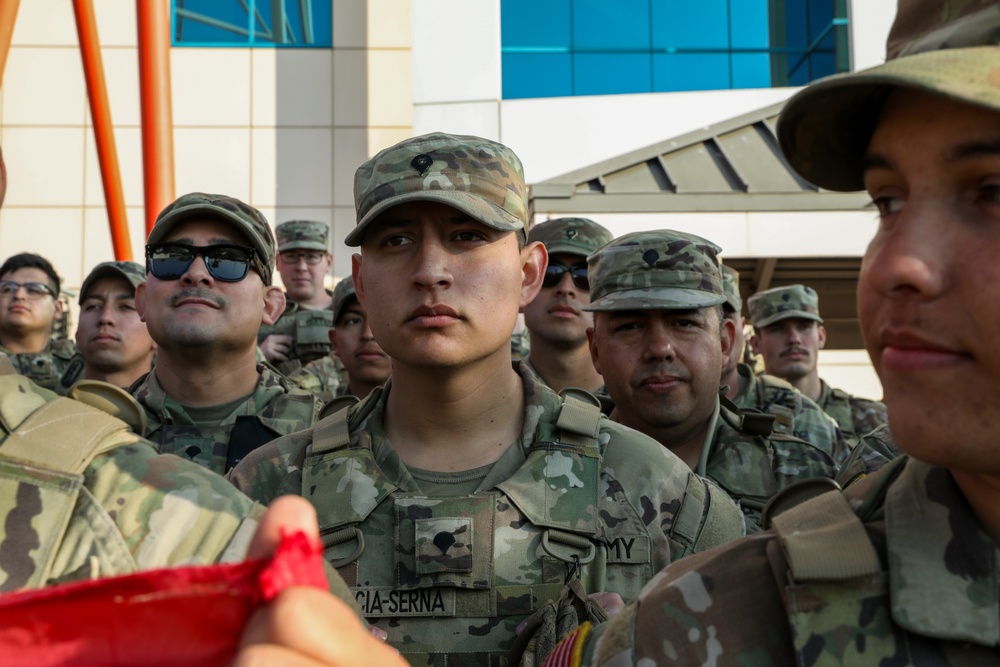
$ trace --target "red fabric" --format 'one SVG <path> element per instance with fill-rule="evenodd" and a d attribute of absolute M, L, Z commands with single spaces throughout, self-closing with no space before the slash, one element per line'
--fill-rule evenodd
<path fill-rule="evenodd" d="M 126 576 L 61 585 L 43 589 L 0 595 L 0 664 L 39 667 L 73 665 L 96 667 L 175 665 L 214 667 L 227 664 L 235 655 L 244 626 L 255 609 L 291 586 L 327 587 L 320 550 L 303 532 L 283 537 L 273 559 L 248 561 L 237 564 L 164 569 L 142 572 Z"/>

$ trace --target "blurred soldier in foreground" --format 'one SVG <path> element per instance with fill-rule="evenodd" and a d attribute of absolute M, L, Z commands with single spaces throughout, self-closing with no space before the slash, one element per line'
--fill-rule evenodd
<path fill-rule="evenodd" d="M 825 414 L 821 408 L 786 381 L 769 374 L 755 375 L 749 364 L 739 362 L 745 346 L 744 326 L 745 320 L 742 314 L 742 301 L 739 291 L 739 274 L 729 266 L 721 265 L 726 300 L 723 304 L 724 317 L 734 323 L 735 338 L 722 372 L 721 385 L 728 388 L 726 395 L 737 407 L 755 409 L 775 416 L 774 431 L 793 435 L 815 445 L 831 456 L 835 463 L 842 464 L 851 453 L 834 419 Z"/>
<path fill-rule="evenodd" d="M 338 282 L 333 292 L 333 316 L 334 326 L 329 333 L 332 349 L 330 355 L 314 361 L 289 375 L 289 381 L 300 388 L 318 396 L 323 403 L 328 403 L 336 397 L 345 396 L 365 397 L 376 387 L 386 383 L 391 373 L 391 361 L 374 339 L 364 310 L 357 298 L 352 277 L 347 277 Z"/>
<path fill-rule="evenodd" d="M 147 280 L 136 288 L 136 307 L 158 347 L 156 368 L 132 387 L 133 394 L 145 410 L 149 422 L 145 434 L 165 453 L 175 453 L 220 473 L 228 471 L 251 450 L 275 438 L 311 426 L 320 407 L 317 399 L 301 391 L 290 392 L 287 380 L 256 361 L 256 337 L 261 323 L 273 323 L 281 312 L 285 296 L 271 282 L 275 247 L 268 223 L 258 210 L 228 196 L 193 193 L 180 197 L 160 213 L 146 243 Z"/>
<path fill-rule="evenodd" d="M 80 319 L 76 333 L 77 355 L 64 372 L 55 389 L 62 396 L 80 379 L 100 380 L 126 389 L 142 376 L 150 371 L 156 346 L 135 309 L 135 287 L 145 280 L 145 268 L 136 262 L 114 261 L 97 264 L 84 281 L 79 294 Z"/>
<path fill-rule="evenodd" d="M 53 389 L 77 351 L 69 340 L 54 340 L 52 336 L 54 319 L 62 312 L 63 304 L 59 299 L 60 279 L 49 261 L 37 254 L 21 253 L 8 258 L 0 268 L 0 352 L 7 354 L 16 370 L 46 388 Z"/>
<path fill-rule="evenodd" d="M 324 288 L 324 279 L 332 266 L 332 256 L 328 248 L 329 225 L 318 221 L 294 220 L 281 223 L 275 230 L 278 248 L 276 266 L 286 290 L 285 309 L 276 323 L 261 325 L 258 341 L 265 358 L 286 375 L 308 363 L 326 356 L 330 351 L 329 330 L 333 324 L 330 315 L 333 294 Z"/>
<path fill-rule="evenodd" d="M 252 453 L 232 472 L 233 483 L 264 503 L 282 494 L 302 494 L 317 507 L 331 560 L 352 587 L 366 617 L 389 634 L 389 642 L 415 664 L 499 664 L 514 644 L 516 627 L 530 615 L 573 591 L 584 605 L 588 594 L 608 592 L 629 600 L 661 565 L 687 554 L 725 542 L 742 533 L 743 523 L 733 502 L 654 441 L 602 418 L 598 406 L 573 397 L 561 398 L 510 360 L 510 335 L 519 310 L 536 295 L 544 278 L 546 251 L 540 243 L 526 243 L 527 193 L 520 161 L 508 147 L 479 137 L 432 134 L 408 139 L 377 154 L 359 168 L 354 180 L 358 225 L 345 241 L 362 249 L 354 258 L 354 284 L 375 336 L 393 362 L 393 378 L 355 406 L 332 415 L 312 429 L 280 439 Z"/>
<path fill-rule="evenodd" d="M 558 392 L 567 387 L 574 387 L 605 396 L 603 381 L 590 359 L 587 331 L 593 324 L 593 316 L 584 310 L 590 303 L 586 258 L 592 252 L 612 240 L 611 232 L 591 220 L 582 218 L 560 218 L 535 225 L 529 233 L 528 242 L 541 242 L 547 249 L 549 260 L 539 294 L 523 308 L 525 325 L 530 333 L 530 353 L 524 364 L 539 376 L 549 387 Z"/>
<path fill-rule="evenodd" d="M 615 408 L 610 418 L 648 435 L 685 461 L 696 473 L 715 481 L 742 506 L 749 531 L 757 531 L 760 509 L 780 489 L 797 480 L 812 477 L 834 477 L 837 468 L 829 455 L 807 442 L 772 431 L 774 416 L 741 411 L 720 393 L 719 378 L 734 341 L 734 322 L 723 317 L 722 306 L 725 298 L 717 254 L 720 248 L 703 238 L 670 230 L 629 233 L 602 247 L 588 258 L 592 310 L 596 316 L 589 343 L 594 364 L 603 375 Z"/>
<path fill-rule="evenodd" d="M 754 350 L 763 357 L 766 372 L 786 380 L 815 402 L 835 420 L 846 438 L 853 441 L 887 421 L 885 405 L 881 402 L 854 396 L 842 390 L 831 387 L 819 377 L 817 368 L 818 352 L 825 346 L 826 334 L 819 311 L 818 296 L 812 288 L 802 285 L 773 288 L 753 295 L 747 302 L 755 332 L 751 339 Z"/>
<path fill-rule="evenodd" d="M 1000 536 L 1000 416 L 992 402 L 1000 377 L 1000 354 L 995 343 L 1000 293 L 1000 206 L 996 195 L 1000 174 L 1000 50 L 994 43 L 1000 27 L 1000 7 L 994 2 L 903 0 L 889 39 L 888 62 L 870 70 L 828 78 L 804 89 L 787 103 L 777 129 L 790 164 L 816 186 L 838 191 L 868 190 L 882 220 L 863 260 L 858 287 L 860 320 L 868 350 L 883 385 L 894 438 L 907 453 L 842 494 L 832 490 L 775 516 L 773 531 L 672 565 L 647 586 L 636 602 L 600 629 L 582 629 L 557 655 L 577 650 L 573 665 L 747 665 L 1000 665 L 997 567 Z M 554 658 L 549 665 L 571 664 Z"/>

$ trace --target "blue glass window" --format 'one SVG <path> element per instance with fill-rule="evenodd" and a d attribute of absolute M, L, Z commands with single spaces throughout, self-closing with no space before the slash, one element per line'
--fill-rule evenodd
<path fill-rule="evenodd" d="M 536 97 L 682 91 L 799 85 L 849 68 L 846 0 L 614 0 L 501 0 L 503 95 L 507 99 Z"/>
<path fill-rule="evenodd" d="M 172 0 L 172 42 L 174 46 L 228 47 L 330 48 L 332 44 L 332 0 Z"/>

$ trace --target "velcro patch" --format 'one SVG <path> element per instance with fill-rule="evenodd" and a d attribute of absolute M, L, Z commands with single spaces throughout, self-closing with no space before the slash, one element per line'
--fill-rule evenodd
<path fill-rule="evenodd" d="M 351 590 L 365 617 L 377 618 L 390 617 L 455 617 L 455 589 L 441 588 L 397 589 L 390 587 L 358 587 Z"/>

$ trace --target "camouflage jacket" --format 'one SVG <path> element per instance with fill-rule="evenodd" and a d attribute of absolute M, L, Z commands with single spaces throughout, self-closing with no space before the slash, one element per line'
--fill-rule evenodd
<path fill-rule="evenodd" d="M 272 334 L 287 335 L 293 337 L 293 347 L 288 360 L 283 362 L 274 362 L 275 367 L 286 376 L 306 364 L 329 354 L 331 350 L 329 331 L 333 326 L 333 313 L 329 308 L 315 309 L 305 309 L 288 298 L 286 293 L 286 307 L 278 321 L 271 325 L 261 325 L 257 339 L 259 343 Z M 332 297 L 332 292 L 326 290 L 327 294 Z"/>
<path fill-rule="evenodd" d="M 830 387 L 826 382 L 821 380 L 821 393 L 819 398 L 816 402 L 826 413 L 836 420 L 845 438 L 854 440 L 868 433 L 889 420 L 885 405 L 881 402 L 853 396 L 842 390 Z"/>
<path fill-rule="evenodd" d="M 71 341 L 63 339 L 56 340 L 52 339 L 44 351 L 37 353 L 28 353 L 12 354 L 0 344 L 0 352 L 8 356 L 10 361 L 18 373 L 27 377 L 37 384 L 47 389 L 55 389 L 60 378 L 70 364 L 77 352 L 75 344 Z"/>
<path fill-rule="evenodd" d="M 874 568 L 863 574 L 818 572 L 804 575 L 786 557 L 790 543 L 770 531 L 685 560 L 662 571 L 622 613 L 589 633 L 585 630 L 569 641 L 583 650 L 581 665 L 715 665 L 722 667 L 749 665 L 993 665 L 1000 664 L 1000 608 L 998 582 L 999 548 L 983 529 L 948 470 L 903 457 L 845 493 L 861 520 L 873 551 Z M 546 665 L 568 664 L 552 659 Z"/>
<path fill-rule="evenodd" d="M 740 504 L 745 516 L 748 533 L 760 531 L 760 511 L 778 491 L 799 480 L 816 477 L 836 477 L 837 466 L 827 453 L 807 442 L 789 435 L 771 431 L 770 419 L 760 420 L 764 415 L 749 411 L 735 410 L 735 405 L 722 397 L 712 438 L 696 472 L 716 483 Z"/>
<path fill-rule="evenodd" d="M 789 434 L 813 444 L 831 456 L 835 463 L 840 464 L 852 453 L 836 422 L 815 403 L 783 379 L 767 374 L 756 375 L 748 364 L 740 363 L 737 367 L 739 378 L 738 394 L 732 400 L 738 407 L 755 409 L 775 416 L 774 432 Z"/>
<path fill-rule="evenodd" d="M 427 497 L 393 450 L 384 433 L 383 415 L 391 380 L 349 411 L 323 419 L 314 429 L 279 439 L 252 453 L 230 475 L 237 487 L 265 503 L 282 494 L 302 494 L 316 506 L 328 556 L 352 587 L 369 621 L 387 631 L 389 642 L 415 665 L 502 664 L 520 622 L 558 594 L 578 557 L 581 580 L 588 592 L 615 591 L 630 600 L 659 567 L 675 559 L 730 540 L 744 530 L 737 507 L 713 485 L 695 476 L 680 460 L 648 437 L 606 420 L 592 406 L 583 410 L 592 428 L 588 437 L 567 430 L 565 423 L 584 402 L 560 398 L 526 370 L 521 370 L 526 407 L 522 437 L 506 455 L 516 455 L 515 472 L 505 478 L 494 473 L 511 469 L 495 464 L 472 496 Z M 312 453 L 328 432 L 342 434 L 335 448 Z"/>
<path fill-rule="evenodd" d="M 161 453 L 171 453 L 191 460 L 221 475 L 234 465 L 232 443 L 238 443 L 246 449 L 249 443 L 258 446 L 280 436 L 307 428 L 313 424 L 322 405 L 315 397 L 296 389 L 290 389 L 286 379 L 270 370 L 266 365 L 258 364 L 257 371 L 261 374 L 256 390 L 218 425 L 213 427 L 199 426 L 189 417 L 184 408 L 164 392 L 156 378 L 155 371 L 148 374 L 134 385 L 132 393 L 146 412 L 148 421 L 145 437 L 155 443 Z"/>
<path fill-rule="evenodd" d="M 881 468 L 885 464 L 902 454 L 902 450 L 897 446 L 890 430 L 887 422 L 859 439 L 849 457 L 841 466 L 835 479 L 841 487 L 845 489 Z"/>
<path fill-rule="evenodd" d="M 614 403 L 607 391 L 605 385 L 602 385 L 591 393 L 600 403 L 602 413 L 606 415 L 610 415 L 614 408 Z M 531 363 L 529 358 L 526 357 L 520 360 L 523 366 L 531 370 L 535 376 L 548 386 L 548 384 L 535 367 Z"/>
<path fill-rule="evenodd" d="M 291 372 L 287 377 L 290 384 L 314 395 L 324 404 L 336 397 L 346 395 L 349 391 L 344 373 L 344 367 L 336 357 L 328 355 L 310 362 L 304 366 Z"/>

